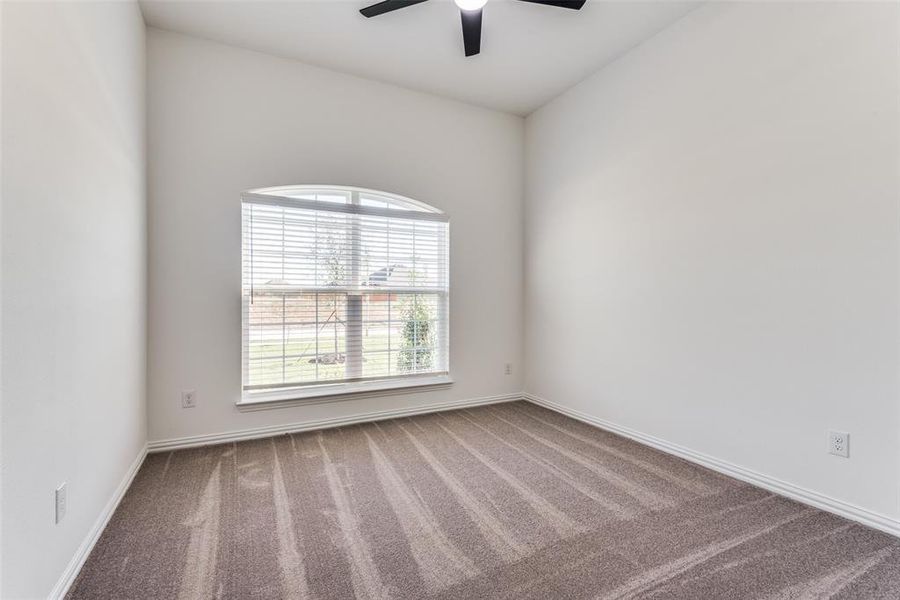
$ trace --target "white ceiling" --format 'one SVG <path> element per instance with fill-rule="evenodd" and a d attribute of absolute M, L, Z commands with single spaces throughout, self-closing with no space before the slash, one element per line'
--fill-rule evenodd
<path fill-rule="evenodd" d="M 466 58 L 463 52 L 459 11 L 451 0 L 433 0 L 366 20 L 357 10 L 378 0 L 140 0 L 147 25 L 291 58 L 328 68 L 521 115 L 527 114 L 695 8 L 700 2 L 642 1 L 612 2 L 589 0 L 581 11 L 544 6 L 515 0 L 490 0 L 484 10 L 482 54 Z"/>

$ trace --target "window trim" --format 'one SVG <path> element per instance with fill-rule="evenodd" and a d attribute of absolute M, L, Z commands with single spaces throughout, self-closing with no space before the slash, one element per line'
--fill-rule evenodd
<path fill-rule="evenodd" d="M 405 393 L 412 393 L 449 388 L 454 382 L 449 373 L 430 373 L 419 375 L 401 376 L 388 379 L 382 379 L 353 382 L 312 384 L 284 389 L 259 391 L 244 391 L 241 398 L 235 404 L 241 412 L 332 402 Z"/>
<path fill-rule="evenodd" d="M 294 185 L 255 189 L 241 194 L 241 203 L 262 204 L 274 206 L 290 206 L 301 209 L 413 220 L 449 223 L 448 215 L 436 208 L 419 201 L 392 193 L 350 186 L 322 185 Z M 241 393 L 235 405 L 241 412 L 330 402 L 405 393 L 412 393 L 449 388 L 454 382 L 449 371 L 449 323 L 443 351 L 447 353 L 446 360 L 447 371 L 441 371 L 334 382 L 327 381 L 277 387 L 264 387 L 249 390 L 242 381 Z M 360 194 L 370 193 L 377 196 L 388 197 L 422 209 L 416 210 L 367 206 L 355 202 L 344 204 L 297 198 L 277 193 L 303 191 L 344 191 L 358 198 Z M 449 283 L 447 289 L 437 289 L 410 287 L 409 292 L 436 293 L 446 297 L 441 309 L 447 310 L 446 301 L 450 294 Z M 446 253 L 449 254 L 449 237 L 446 241 Z M 447 322 L 449 315 L 445 314 L 442 321 Z M 444 267 L 449 268 L 449 255 Z M 321 291 L 331 291 L 331 287 Z"/>

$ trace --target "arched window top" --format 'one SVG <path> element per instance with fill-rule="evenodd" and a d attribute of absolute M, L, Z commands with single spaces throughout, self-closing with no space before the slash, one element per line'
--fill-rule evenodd
<path fill-rule="evenodd" d="M 383 213 L 399 216 L 400 211 L 419 214 L 410 217 L 442 221 L 447 220 L 446 214 L 436 208 L 417 200 L 391 193 L 357 187 L 329 185 L 291 185 L 256 189 L 245 193 L 244 198 L 268 198 L 293 201 L 297 204 L 314 208 L 316 204 L 327 203 L 334 209 L 334 205 L 345 205 L 346 209 L 337 209 L 343 212 L 353 212 L 373 214 Z"/>

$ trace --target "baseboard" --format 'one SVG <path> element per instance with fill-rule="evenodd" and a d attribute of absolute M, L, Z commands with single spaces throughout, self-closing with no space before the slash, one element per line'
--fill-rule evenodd
<path fill-rule="evenodd" d="M 900 537 L 900 520 L 895 519 L 819 493 L 690 449 L 584 413 L 531 394 L 525 393 L 522 399 L 599 428 L 612 432 L 734 478 L 757 486 L 797 501 L 896 536 Z"/>
<path fill-rule="evenodd" d="M 360 423 L 398 418 L 436 412 L 518 400 L 523 400 L 522 393 L 508 394 L 429 404 L 405 408 L 363 413 L 340 417 L 298 422 L 287 424 L 232 431 L 224 433 L 192 436 L 148 442 L 148 452 L 157 452 L 261 438 L 284 434 L 345 426 Z"/>
<path fill-rule="evenodd" d="M 62 575 L 48 596 L 49 600 L 62 599 L 67 593 L 111 518 L 139 470 L 147 454 L 146 444 L 141 450 L 131 465 L 111 498 L 104 508 L 86 537 L 70 561 Z"/>

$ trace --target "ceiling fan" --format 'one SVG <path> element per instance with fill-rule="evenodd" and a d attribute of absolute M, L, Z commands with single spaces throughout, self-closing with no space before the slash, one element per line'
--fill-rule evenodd
<path fill-rule="evenodd" d="M 488 0 L 454 0 L 455 4 L 460 8 L 463 38 L 466 56 L 472 56 L 480 53 L 483 8 Z M 424 2 L 428 0 L 384 0 L 360 10 L 361 14 L 368 18 Z M 587 0 L 520 0 L 527 2 L 563 8 L 578 10 L 582 8 Z"/>

